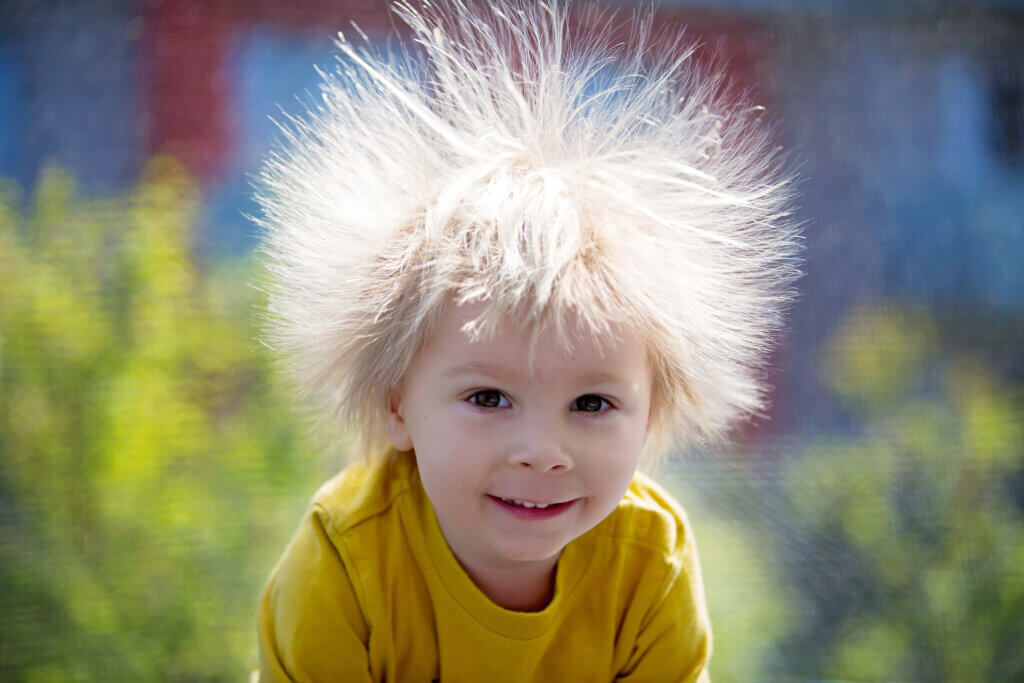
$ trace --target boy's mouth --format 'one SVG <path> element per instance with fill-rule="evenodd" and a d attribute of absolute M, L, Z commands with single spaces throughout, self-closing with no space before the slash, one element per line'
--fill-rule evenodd
<path fill-rule="evenodd" d="M 517 517 L 529 519 L 543 519 L 553 517 L 564 511 L 574 504 L 578 499 L 552 503 L 541 503 L 511 498 L 505 498 L 488 494 L 489 498 L 501 508 Z"/>
<path fill-rule="evenodd" d="M 511 504 L 522 507 L 543 509 L 549 507 L 549 505 L 556 505 L 559 503 L 535 503 L 523 500 L 504 498 L 500 498 L 501 501 L 507 504 Z"/>

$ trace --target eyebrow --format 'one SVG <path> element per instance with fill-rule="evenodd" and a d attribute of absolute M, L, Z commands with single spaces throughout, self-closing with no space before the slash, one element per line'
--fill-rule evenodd
<path fill-rule="evenodd" d="M 482 374 L 497 379 L 509 379 L 510 376 L 503 367 L 497 364 L 482 362 L 467 362 L 447 368 L 441 375 L 445 377 L 450 377 L 471 374 Z"/>
<path fill-rule="evenodd" d="M 507 369 L 499 364 L 484 362 L 468 362 L 453 366 L 443 371 L 442 376 L 451 377 L 472 374 L 481 374 L 497 380 L 509 381 L 515 378 Z M 573 384 L 594 385 L 608 383 L 631 383 L 625 376 L 611 372 L 599 371 L 591 374 L 582 375 L 572 378 Z"/>

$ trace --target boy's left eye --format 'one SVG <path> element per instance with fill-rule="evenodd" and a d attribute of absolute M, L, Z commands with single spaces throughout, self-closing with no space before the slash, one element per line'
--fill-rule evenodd
<path fill-rule="evenodd" d="M 572 409 L 580 412 L 597 413 L 611 407 L 611 404 L 605 399 L 596 395 L 585 395 L 579 397 L 573 401 Z"/>
<path fill-rule="evenodd" d="M 496 390 L 489 389 L 476 392 L 469 397 L 470 403 L 482 408 L 494 408 L 507 407 L 511 404 L 506 397 L 500 392 Z"/>

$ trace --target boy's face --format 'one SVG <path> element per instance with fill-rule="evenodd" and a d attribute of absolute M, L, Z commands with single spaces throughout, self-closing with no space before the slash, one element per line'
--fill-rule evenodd
<path fill-rule="evenodd" d="M 565 545 L 599 523 L 616 507 L 629 485 L 643 448 L 651 412 L 653 374 L 645 347 L 633 333 L 620 329 L 617 339 L 607 339 L 600 349 L 586 332 L 570 327 L 574 347 L 568 351 L 551 339 L 540 338 L 532 366 L 529 361 L 528 334 L 509 326 L 500 326 L 493 337 L 471 342 L 460 328 L 480 313 L 480 303 L 463 306 L 448 304 L 435 331 L 414 358 L 401 391 L 392 398 L 388 435 L 398 450 L 414 449 L 419 472 L 443 533 L 454 554 L 470 572 L 513 570 L 530 566 L 553 565 Z"/>

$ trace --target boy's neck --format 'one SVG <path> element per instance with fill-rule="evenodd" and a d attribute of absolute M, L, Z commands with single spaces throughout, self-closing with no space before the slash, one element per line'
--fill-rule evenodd
<path fill-rule="evenodd" d="M 508 610 L 527 612 L 541 611 L 551 602 L 554 592 L 558 557 L 547 563 L 521 567 L 503 568 L 489 567 L 482 571 L 469 566 L 460 560 L 460 563 L 476 585 L 491 601 Z"/>

